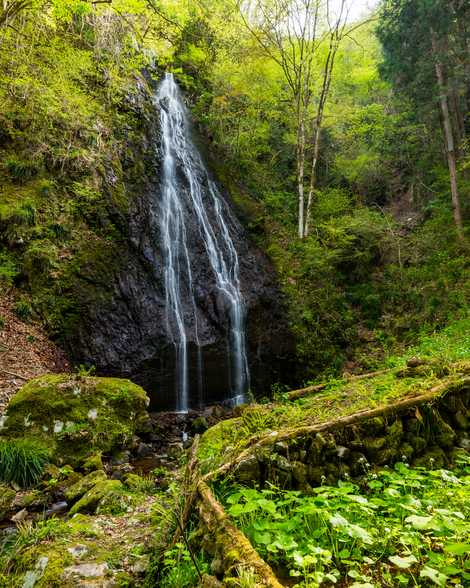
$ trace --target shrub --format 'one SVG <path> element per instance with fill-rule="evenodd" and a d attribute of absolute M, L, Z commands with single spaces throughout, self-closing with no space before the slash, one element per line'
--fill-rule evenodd
<path fill-rule="evenodd" d="M 22 439 L 0 441 L 0 480 L 7 483 L 14 483 L 22 487 L 28 487 L 37 483 L 40 479 L 45 466 L 49 460 L 49 451 L 43 446 L 31 440 Z"/>
<path fill-rule="evenodd" d="M 2 252 L 0 255 L 0 283 L 9 286 L 12 284 L 15 278 L 18 274 L 17 266 L 11 256 L 7 253 Z"/>
<path fill-rule="evenodd" d="M 18 318 L 26 321 L 32 317 L 33 311 L 31 306 L 25 299 L 20 299 L 15 303 L 14 307 L 14 311 Z"/>

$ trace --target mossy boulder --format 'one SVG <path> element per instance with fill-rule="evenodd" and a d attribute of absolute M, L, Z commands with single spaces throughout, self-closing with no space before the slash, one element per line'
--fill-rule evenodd
<path fill-rule="evenodd" d="M 4 519 L 11 509 L 12 503 L 16 495 L 15 491 L 8 486 L 4 484 L 0 484 L 0 520 Z"/>
<path fill-rule="evenodd" d="M 101 470 L 99 470 L 90 473 L 79 480 L 65 491 L 65 497 L 68 501 L 73 502 L 81 497 L 98 483 L 107 479 L 105 472 Z"/>
<path fill-rule="evenodd" d="M 99 451 L 87 458 L 83 464 L 83 471 L 88 472 L 98 471 L 103 469 L 102 455 L 101 451 Z"/>
<path fill-rule="evenodd" d="M 100 481 L 84 494 L 80 500 L 70 509 L 70 515 L 77 513 L 94 513 L 100 504 L 104 504 L 119 503 L 120 498 L 124 493 L 124 485 L 118 480 L 110 480 L 106 479 Z"/>
<path fill-rule="evenodd" d="M 140 425 L 148 420 L 146 409 L 149 401 L 145 390 L 126 379 L 85 377 L 65 375 L 47 375 L 32 380 L 20 389 L 10 402 L 0 433 L 3 437 L 11 438 L 24 437 L 44 440 L 51 450 L 52 460 L 59 464 L 69 463 L 73 466 L 79 465 L 98 452 L 109 455 L 130 445 L 134 436 L 140 429 Z"/>

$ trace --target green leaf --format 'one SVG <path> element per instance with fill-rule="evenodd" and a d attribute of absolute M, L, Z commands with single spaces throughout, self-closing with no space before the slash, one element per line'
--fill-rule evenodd
<path fill-rule="evenodd" d="M 367 544 L 373 544 L 373 536 L 360 526 L 351 524 L 349 527 L 349 532 L 350 536 L 361 540 Z"/>
<path fill-rule="evenodd" d="M 445 552 L 460 556 L 470 552 L 470 544 L 466 543 L 451 543 L 453 544 L 448 544 L 444 546 L 444 550 Z"/>
<path fill-rule="evenodd" d="M 332 526 L 335 527 L 343 528 L 349 526 L 349 522 L 343 517 L 340 514 L 336 513 L 336 514 L 330 517 L 329 521 Z"/>
<path fill-rule="evenodd" d="M 437 570 L 433 568 L 425 566 L 421 571 L 419 576 L 422 578 L 427 578 L 436 584 L 436 585 L 444 587 L 446 584 L 448 577 Z"/>
<path fill-rule="evenodd" d="M 266 545 L 270 544 L 272 540 L 272 535 L 268 532 L 255 532 L 254 534 L 254 538 L 255 542 L 265 545 Z"/>
<path fill-rule="evenodd" d="M 411 515 L 406 518 L 404 522 L 411 524 L 415 528 L 419 530 L 423 530 L 427 529 L 432 528 L 431 522 L 433 517 L 429 516 L 425 516 Z"/>
<path fill-rule="evenodd" d="M 411 556 L 400 557 L 402 556 L 390 556 L 388 559 L 394 564 L 398 567 L 402 569 L 407 569 L 412 566 L 412 565 L 418 561 L 417 558 L 413 555 L 409 555 Z"/>

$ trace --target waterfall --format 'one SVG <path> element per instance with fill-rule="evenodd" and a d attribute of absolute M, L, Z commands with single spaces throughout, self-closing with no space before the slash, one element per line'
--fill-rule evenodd
<path fill-rule="evenodd" d="M 193 250 L 202 245 L 218 291 L 224 302 L 229 328 L 227 336 L 231 386 L 231 395 L 234 403 L 242 402 L 249 385 L 249 373 L 247 360 L 245 336 L 245 312 L 240 286 L 238 256 L 230 232 L 230 212 L 191 138 L 190 122 L 181 94 L 172 74 L 167 73 L 159 86 L 156 97 L 160 110 L 162 137 L 162 168 L 160 218 L 166 310 L 166 329 L 175 349 L 176 367 L 175 380 L 177 404 L 177 411 L 188 411 L 192 388 L 201 392 L 203 363 L 198 331 L 198 304 L 195 293 L 197 287 L 191 262 Z M 188 347 L 190 342 L 198 347 L 198 372 L 197 381 L 189 382 Z M 188 226 L 189 218 L 197 224 L 200 244 L 190 240 Z"/>

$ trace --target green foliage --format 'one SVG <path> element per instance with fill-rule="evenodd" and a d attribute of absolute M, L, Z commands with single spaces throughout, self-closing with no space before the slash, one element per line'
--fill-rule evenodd
<path fill-rule="evenodd" d="M 228 511 L 248 536 L 260 554 L 270 562 L 289 571 L 290 575 L 299 579 L 297 586 L 313 588 L 327 582 L 337 583 L 340 579 L 347 585 L 413 586 L 426 577 L 434 585 L 443 586 L 459 583 L 464 586 L 469 580 L 470 546 L 468 539 L 469 534 L 470 460 L 463 457 L 456 471 L 413 469 L 402 463 L 395 466 L 394 470 L 386 469 L 370 474 L 361 487 L 347 481 L 339 482 L 337 487 L 324 486 L 314 489 L 313 496 L 306 496 L 296 491 L 283 491 L 274 487 L 262 490 L 243 488 L 227 497 Z"/>
<path fill-rule="evenodd" d="M 0 478 L 3 482 L 16 484 L 23 488 L 36 484 L 40 479 L 45 466 L 49 462 L 50 456 L 50 452 L 45 446 L 31 439 L 17 439 L 13 440 L 0 440 Z"/>
<path fill-rule="evenodd" d="M 17 316 L 24 321 L 28 321 L 32 316 L 33 312 L 32 308 L 30 304 L 26 299 L 23 298 L 16 301 L 14 305 L 14 311 Z"/>
<path fill-rule="evenodd" d="M 18 270 L 14 258 L 11 254 L 6 251 L 0 251 L 0 284 L 8 286 L 12 285 L 15 278 L 18 274 Z"/>
<path fill-rule="evenodd" d="M 166 551 L 164 555 L 162 572 L 159 586 L 163 588 L 191 588 L 197 586 L 199 581 L 199 575 L 187 547 L 184 543 L 177 543 L 174 548 Z M 209 567 L 201 554 L 195 555 L 199 571 L 203 574 L 209 572 Z"/>

